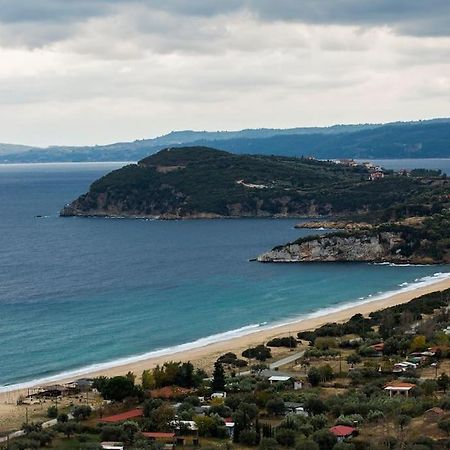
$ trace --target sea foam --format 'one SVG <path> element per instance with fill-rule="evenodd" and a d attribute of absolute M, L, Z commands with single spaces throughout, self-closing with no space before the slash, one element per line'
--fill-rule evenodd
<path fill-rule="evenodd" d="M 300 321 L 319 317 L 335 313 L 353 307 L 376 301 L 382 300 L 397 294 L 412 291 L 444 280 L 450 278 L 450 273 L 437 272 L 430 276 L 427 276 L 417 279 L 412 283 L 402 283 L 400 289 L 388 291 L 374 295 L 370 294 L 365 297 L 361 297 L 357 300 L 351 301 L 341 302 L 335 305 L 317 310 L 300 316 L 292 317 L 283 321 L 279 321 L 271 323 L 265 322 L 255 324 L 251 324 L 232 330 L 215 334 L 186 343 L 156 350 L 139 355 L 122 358 L 107 362 L 94 364 L 77 369 L 63 372 L 54 375 L 33 380 L 21 383 L 6 385 L 0 387 L 0 392 L 6 392 L 21 389 L 25 389 L 37 385 L 55 382 L 64 379 L 72 379 L 91 373 L 141 361 L 156 357 L 165 356 L 169 356 L 181 352 L 203 347 L 215 343 L 221 342 L 255 333 L 264 330 L 268 330 L 288 325 L 296 325 Z"/>

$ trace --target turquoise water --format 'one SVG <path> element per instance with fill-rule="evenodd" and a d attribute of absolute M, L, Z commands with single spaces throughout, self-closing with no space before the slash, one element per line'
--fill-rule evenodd
<path fill-rule="evenodd" d="M 346 264 L 272 265 L 247 261 L 267 249 L 311 232 L 293 229 L 296 220 L 269 220 L 159 221 L 65 218 L 58 218 L 58 209 L 85 191 L 96 178 L 121 165 L 116 163 L 78 164 L 0 165 L 0 364 L 0 386 L 9 386 L 69 372 L 75 375 L 87 367 L 116 364 L 120 359 L 135 358 L 156 351 L 166 352 L 179 348 L 187 348 L 245 333 L 310 314 L 318 314 L 326 308 L 340 308 L 345 303 L 363 300 L 390 291 L 409 287 L 420 279 L 427 283 L 435 274 L 449 271 L 448 266 L 421 266 L 395 267 L 387 265 Z"/>

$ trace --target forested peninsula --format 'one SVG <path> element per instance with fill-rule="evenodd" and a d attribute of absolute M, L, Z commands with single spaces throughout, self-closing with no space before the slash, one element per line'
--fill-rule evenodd
<path fill-rule="evenodd" d="M 94 182 L 89 191 L 62 209 L 61 216 L 78 216 L 174 219 L 261 217 L 272 218 L 290 217 L 345 220 L 348 225 L 346 230 L 331 234 L 308 237 L 276 248 L 260 256 L 257 260 L 265 262 L 349 261 L 449 262 L 449 232 L 448 209 L 450 205 L 450 185 L 446 177 L 437 171 L 416 170 L 408 173 L 388 171 L 370 164 L 356 164 L 353 160 L 337 161 L 320 161 L 313 158 L 298 158 L 256 155 L 238 155 L 206 147 L 185 147 L 165 149 L 138 162 L 114 171 Z M 357 222 L 366 224 L 362 227 L 350 225 Z"/>

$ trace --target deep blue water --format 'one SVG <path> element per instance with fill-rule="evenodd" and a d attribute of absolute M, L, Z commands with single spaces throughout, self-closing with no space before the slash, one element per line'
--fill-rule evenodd
<path fill-rule="evenodd" d="M 39 378 L 190 342 L 213 335 L 254 325 L 284 321 L 331 306 L 399 288 L 400 284 L 447 271 L 449 267 L 394 267 L 382 265 L 352 264 L 271 265 L 247 261 L 259 253 L 312 231 L 292 229 L 296 220 L 260 220 L 168 221 L 120 220 L 87 218 L 58 218 L 58 211 L 65 204 L 87 190 L 92 181 L 121 164 L 115 163 L 74 164 L 0 165 L 0 362 L 0 386 Z"/>

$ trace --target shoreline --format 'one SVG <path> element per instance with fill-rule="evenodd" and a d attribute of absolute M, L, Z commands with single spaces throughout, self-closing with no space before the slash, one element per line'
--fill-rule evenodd
<path fill-rule="evenodd" d="M 262 326 L 255 324 L 204 338 L 169 348 L 153 351 L 146 354 L 122 358 L 118 360 L 94 365 L 44 378 L 0 387 L 0 403 L 14 403 L 20 395 L 26 394 L 28 389 L 51 384 L 70 382 L 77 378 L 83 377 L 110 376 L 123 375 L 130 371 L 134 372 L 139 380 L 143 369 L 150 369 L 171 360 L 184 362 L 191 361 L 195 366 L 207 369 L 211 369 L 213 363 L 221 354 L 231 351 L 239 354 L 250 346 L 260 344 L 276 337 L 308 330 L 314 329 L 328 322 L 341 322 L 347 320 L 356 313 L 367 315 L 372 312 L 399 304 L 406 303 L 416 297 L 433 292 L 450 288 L 450 272 L 437 274 L 433 277 L 426 277 L 398 290 L 386 292 L 376 296 L 331 306 L 282 323 L 276 323 Z M 242 334 L 232 336 L 238 332 Z"/>

